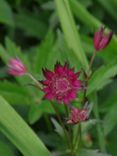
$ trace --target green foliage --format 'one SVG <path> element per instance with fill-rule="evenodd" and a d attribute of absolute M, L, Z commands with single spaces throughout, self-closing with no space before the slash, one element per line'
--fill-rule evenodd
<path fill-rule="evenodd" d="M 109 111 L 104 118 L 104 119 L 103 123 L 104 121 L 103 128 L 104 126 L 104 131 L 105 135 L 107 135 L 113 130 L 117 123 L 116 112 L 117 108 L 117 104 L 115 100 L 115 103 L 112 103 L 112 106 Z"/>
<path fill-rule="evenodd" d="M 113 0 L 112 1 L 108 0 L 102 0 L 104 1 L 98 0 L 97 0 L 107 11 L 117 22 L 116 11 L 116 7 L 117 3 Z"/>
<path fill-rule="evenodd" d="M 0 0 L 0 23 L 7 24 L 10 26 L 14 26 L 14 21 L 12 11 L 9 5 L 6 1 L 2 0 Z"/>
<path fill-rule="evenodd" d="M 88 69 L 88 63 L 86 57 L 82 48 L 82 47 L 79 35 L 76 28 L 72 15 L 69 4 L 69 2 L 65 0 L 63 1 L 55 0 L 57 8 L 61 23 L 62 28 L 65 35 L 66 42 L 67 42 L 69 47 L 71 48 L 69 49 L 72 49 L 79 61 L 82 65 L 85 70 Z"/>
<path fill-rule="evenodd" d="M 9 145 L 4 142 L 0 141 L 0 155 L 9 156 L 15 156 L 13 151 L 12 150 Z"/>
<path fill-rule="evenodd" d="M 34 57 L 34 68 L 36 73 L 39 72 L 41 72 L 42 68 L 46 67 L 44 66 L 47 65 L 48 60 L 50 55 L 51 55 L 54 45 L 54 37 L 52 32 L 49 32 L 46 37 L 45 40 L 40 44 L 42 45 L 39 45 L 36 49 L 36 53 Z"/>
<path fill-rule="evenodd" d="M 92 92 L 97 91 L 101 89 L 106 85 L 110 83 L 112 81 L 111 78 L 113 78 L 117 73 L 117 66 L 115 63 L 114 65 L 110 64 L 109 65 L 100 67 L 93 75 L 90 80 L 89 84 L 88 93 L 86 94 L 91 94 Z"/>
<path fill-rule="evenodd" d="M 25 122 L 15 111 L 1 96 L 0 98 L 0 131 L 9 138 L 9 139 L 24 155 L 25 156 L 38 156 L 39 154 L 39 153 L 44 156 L 49 156 L 49 152 L 48 151 L 43 144 L 39 139 L 34 133 L 31 129 Z"/>
<path fill-rule="evenodd" d="M 86 0 L 55 0 L 51 1 L 47 0 L 13 0 L 0 0 L 0 70 L 0 96 L 0 121 L 0 156 L 22 156 L 18 151 L 19 151 L 25 156 L 50 155 L 55 156 L 55 155 L 59 156 L 68 155 L 65 145 L 65 139 L 63 135 L 63 130 L 55 117 L 55 113 L 48 100 L 43 100 L 43 96 L 38 89 L 33 86 L 31 81 L 27 76 L 17 77 L 8 76 L 6 66 L 10 58 L 15 57 L 19 57 L 27 67 L 28 71 L 34 75 L 38 80 L 42 80 L 42 68 L 46 68 L 53 70 L 55 63 L 58 61 L 64 64 L 65 60 L 69 62 L 70 66 L 75 68 L 75 72 L 83 68 L 87 71 L 88 67 L 88 62 L 94 50 L 92 36 L 93 38 L 94 33 L 100 26 L 105 25 L 107 34 L 112 29 L 116 33 L 117 18 L 116 14 L 117 6 L 116 0 Z M 93 65 L 92 76 L 89 82 L 87 95 L 91 103 L 94 107 L 91 113 L 89 121 L 83 123 L 82 128 L 83 133 L 88 132 L 92 137 L 92 149 L 83 149 L 80 156 L 110 156 L 102 152 L 102 153 L 97 150 L 93 150 L 99 148 L 103 151 L 103 147 L 111 154 L 115 156 L 117 155 L 116 144 L 116 132 L 117 120 L 116 116 L 117 102 L 117 77 L 116 79 L 117 71 L 117 49 L 117 37 L 115 33 L 108 47 L 97 54 Z M 57 109 L 60 113 L 64 122 L 66 122 L 66 119 L 64 115 L 64 106 L 55 104 Z M 43 140 L 44 144 L 48 146 L 52 154 L 50 154 L 39 138 L 39 137 Z M 31 124 L 31 128 L 27 125 L 26 121 Z M 4 135 L 8 140 L 1 139 Z M 85 147 L 82 140 L 83 147 Z M 82 79 L 82 73 L 80 78 Z"/>
<path fill-rule="evenodd" d="M 16 26 L 24 31 L 25 35 L 36 37 L 40 39 L 40 38 L 42 39 L 45 35 L 47 31 L 47 27 L 46 24 L 39 19 L 37 18 L 29 12 L 27 13 L 20 13 L 17 15 L 15 17 Z"/>

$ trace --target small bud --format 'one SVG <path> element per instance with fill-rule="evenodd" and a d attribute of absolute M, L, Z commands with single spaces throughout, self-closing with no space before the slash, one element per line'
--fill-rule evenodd
<path fill-rule="evenodd" d="M 112 30 L 108 35 L 105 35 L 104 32 L 105 28 L 101 27 L 99 31 L 96 32 L 94 36 L 94 41 L 93 39 L 94 43 L 94 48 L 97 50 L 95 51 L 99 51 L 107 47 L 111 40 L 113 34 Z"/>
<path fill-rule="evenodd" d="M 68 120 L 67 121 L 68 124 L 76 124 L 80 122 L 86 121 L 88 118 L 88 110 L 86 109 L 82 109 L 72 108 L 70 116 Z"/>
<path fill-rule="evenodd" d="M 8 73 L 14 76 L 21 76 L 25 74 L 27 70 L 25 66 L 22 62 L 20 62 L 22 61 L 17 58 L 14 58 L 10 59 L 10 60 L 8 64 Z"/>

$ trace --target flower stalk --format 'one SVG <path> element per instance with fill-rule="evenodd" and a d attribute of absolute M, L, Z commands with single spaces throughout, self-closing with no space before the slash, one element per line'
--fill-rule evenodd
<path fill-rule="evenodd" d="M 30 77 L 31 80 L 35 83 L 36 87 L 38 87 L 39 90 L 42 90 L 42 86 L 40 82 L 31 74 L 30 73 L 26 73 L 27 76 Z"/>

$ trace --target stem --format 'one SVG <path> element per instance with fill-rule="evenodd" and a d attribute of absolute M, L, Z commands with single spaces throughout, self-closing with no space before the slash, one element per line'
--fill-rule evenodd
<path fill-rule="evenodd" d="M 65 125 L 64 125 L 60 115 L 58 111 L 54 105 L 52 101 L 51 100 L 51 104 L 55 112 L 60 123 L 63 129 L 66 139 L 68 142 L 68 146 L 70 146 L 69 134 L 68 133 L 65 127 Z"/>
<path fill-rule="evenodd" d="M 95 50 L 92 56 L 90 61 L 88 73 L 90 73 L 91 68 L 94 62 L 96 55 L 97 52 Z"/>
<path fill-rule="evenodd" d="M 74 142 L 73 146 L 74 144 L 74 151 L 77 152 L 78 152 L 78 149 L 80 149 L 81 135 L 81 125 L 80 122 L 77 128 L 76 138 L 75 138 Z"/>
<path fill-rule="evenodd" d="M 41 85 L 42 84 L 38 81 L 37 80 L 32 74 L 28 73 L 25 74 L 30 77 L 33 81 L 35 84 L 36 86 L 37 84 L 37 87 L 41 90 L 42 90 Z"/>
<path fill-rule="evenodd" d="M 100 124 L 101 123 L 97 123 L 96 127 L 97 126 L 98 137 L 99 143 L 99 144 L 101 151 L 104 152 L 106 151 L 105 143 L 104 139 L 105 140 L 102 128 Z M 86 88 L 88 86 L 88 82 L 91 76 L 90 72 L 91 70 L 91 68 L 94 62 L 96 55 L 97 52 L 95 50 L 91 58 L 89 66 L 88 75 L 86 79 Z M 98 108 L 97 100 L 95 100 L 94 111 L 95 116 L 98 121 L 100 120 Z M 84 91 L 84 96 L 83 100 L 85 103 L 87 89 Z"/>
<path fill-rule="evenodd" d="M 103 153 L 104 152 L 106 151 L 105 141 L 103 140 L 105 140 L 104 135 L 101 124 L 98 122 L 97 121 L 97 126 L 96 124 L 97 128 L 96 126 L 98 134 L 98 138 L 100 149 Z M 94 107 L 94 114 L 97 120 L 100 121 L 100 118 L 98 108 L 97 102 L 95 102 Z"/>
<path fill-rule="evenodd" d="M 69 137 L 71 148 L 71 154 L 73 154 L 73 142 L 72 137 L 73 139 L 72 134 L 72 132 L 71 125 L 68 125 L 68 129 Z M 65 112 L 66 112 L 66 116 L 69 116 L 69 107 L 64 104 Z"/>

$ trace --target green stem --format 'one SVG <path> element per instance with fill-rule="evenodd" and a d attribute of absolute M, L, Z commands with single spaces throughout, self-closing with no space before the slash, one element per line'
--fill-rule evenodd
<path fill-rule="evenodd" d="M 58 111 L 54 105 L 52 101 L 51 100 L 51 104 L 56 114 L 60 124 L 61 124 L 62 127 L 67 141 L 68 145 L 69 148 L 71 146 L 70 143 L 69 135 L 62 120 L 60 115 Z"/>
<path fill-rule="evenodd" d="M 25 74 L 31 78 L 29 79 L 33 79 L 32 80 L 39 89 L 40 90 L 42 90 L 41 85 L 41 84 L 32 74 L 28 73 Z"/>
<path fill-rule="evenodd" d="M 98 138 L 100 149 L 103 153 L 104 152 L 106 151 L 105 141 L 103 129 L 100 122 L 99 123 L 100 119 L 98 107 L 98 105 L 96 101 L 95 100 L 94 109 L 93 107 L 94 113 L 94 114 L 96 118 L 98 121 L 96 125 L 97 130 L 98 134 Z"/>
<path fill-rule="evenodd" d="M 72 134 L 72 130 L 71 125 L 68 125 L 68 130 L 70 143 L 71 151 L 71 155 L 73 152 L 73 142 L 72 138 L 73 138 Z M 64 104 L 65 111 L 67 118 L 69 115 L 69 107 Z"/>
<path fill-rule="evenodd" d="M 80 146 L 81 136 L 81 124 L 79 122 L 77 129 L 76 137 L 74 141 L 74 151 L 78 152 L 78 149 L 80 149 L 79 144 Z"/>
<path fill-rule="evenodd" d="M 91 58 L 89 66 L 89 70 L 88 73 L 90 73 L 91 69 L 95 59 L 96 55 L 97 52 L 95 50 Z"/>
<path fill-rule="evenodd" d="M 104 139 L 105 140 L 102 127 L 100 123 L 98 122 L 96 126 L 97 127 L 98 137 L 98 138 L 100 149 L 103 153 L 104 152 L 106 151 L 105 143 Z M 88 76 L 86 82 L 86 83 L 88 87 L 88 82 L 91 76 L 90 72 L 91 70 L 91 68 L 94 62 L 96 56 L 96 52 L 95 50 L 91 58 L 89 66 Z M 94 113 L 97 120 L 100 121 L 99 113 L 98 108 L 97 99 L 96 97 L 94 104 L 95 102 L 94 106 L 93 110 L 94 108 Z M 87 90 L 86 90 L 84 96 L 85 99 L 86 95 Z"/>

